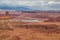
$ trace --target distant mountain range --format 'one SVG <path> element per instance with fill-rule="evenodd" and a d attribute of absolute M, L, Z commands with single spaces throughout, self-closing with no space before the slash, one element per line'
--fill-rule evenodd
<path fill-rule="evenodd" d="M 31 11 L 32 9 L 26 7 L 20 6 L 7 6 L 3 5 L 5 6 L 0 6 L 0 9 L 3 10 L 12 10 L 23 11 Z"/>
<path fill-rule="evenodd" d="M 45 11 L 52 12 L 60 12 L 60 10 L 40 10 L 29 8 L 25 6 L 10 6 L 4 5 L 0 5 L 0 10 L 11 10 L 22 11 L 29 11 L 40 12 L 47 12 Z"/>

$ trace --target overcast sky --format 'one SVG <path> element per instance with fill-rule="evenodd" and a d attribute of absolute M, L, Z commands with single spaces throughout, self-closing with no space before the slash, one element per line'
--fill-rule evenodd
<path fill-rule="evenodd" d="M 0 5 L 4 5 L 11 6 L 24 6 L 32 9 L 45 10 L 60 10 L 60 0 L 0 0 Z"/>

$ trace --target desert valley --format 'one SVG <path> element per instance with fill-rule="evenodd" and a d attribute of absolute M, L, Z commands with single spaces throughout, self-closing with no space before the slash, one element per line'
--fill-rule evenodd
<path fill-rule="evenodd" d="M 2 12 L 0 9 L 0 40 L 60 40 L 60 11 L 6 11 L 2 10 Z"/>

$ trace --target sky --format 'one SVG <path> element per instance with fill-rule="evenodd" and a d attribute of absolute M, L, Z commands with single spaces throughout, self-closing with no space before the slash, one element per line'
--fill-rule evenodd
<path fill-rule="evenodd" d="M 60 10 L 60 0 L 0 0 L 0 5 L 4 5 L 11 6 L 22 6 L 27 7 L 32 9 L 45 10 Z"/>

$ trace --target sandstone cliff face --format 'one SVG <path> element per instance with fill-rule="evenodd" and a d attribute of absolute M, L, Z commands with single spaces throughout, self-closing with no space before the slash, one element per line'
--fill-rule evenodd
<path fill-rule="evenodd" d="M 44 22 L 60 22 L 60 16 L 55 18 L 50 18 Z"/>

